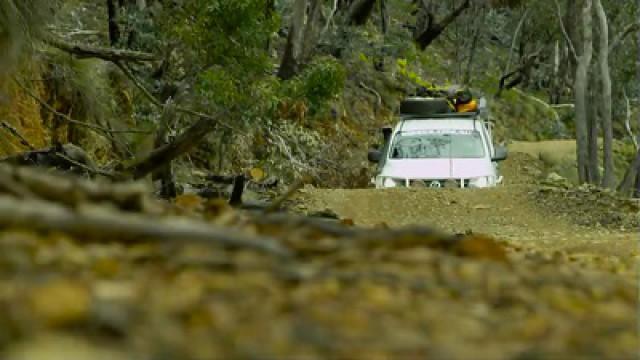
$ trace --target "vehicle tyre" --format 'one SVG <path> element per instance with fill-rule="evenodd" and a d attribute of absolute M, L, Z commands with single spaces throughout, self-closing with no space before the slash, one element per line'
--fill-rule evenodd
<path fill-rule="evenodd" d="M 446 98 L 416 98 L 414 99 L 407 99 L 401 102 L 400 107 L 400 113 L 403 115 L 430 115 L 448 113 L 453 112 Z"/>

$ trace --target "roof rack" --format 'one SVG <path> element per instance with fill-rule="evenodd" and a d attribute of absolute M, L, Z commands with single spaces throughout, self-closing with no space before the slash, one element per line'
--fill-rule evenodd
<path fill-rule="evenodd" d="M 450 113 L 443 113 L 423 115 L 415 114 L 400 114 L 400 117 L 404 120 L 420 120 L 441 119 L 453 118 L 462 119 L 472 119 L 477 118 L 480 114 L 479 112 L 475 112 L 457 113 L 452 112 Z"/>

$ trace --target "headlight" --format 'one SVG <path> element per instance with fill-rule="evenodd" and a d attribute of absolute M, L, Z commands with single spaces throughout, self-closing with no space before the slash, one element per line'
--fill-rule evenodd
<path fill-rule="evenodd" d="M 376 180 L 376 187 L 379 188 L 393 188 L 401 186 L 404 184 L 402 180 L 397 180 L 392 178 L 386 177 L 378 177 Z"/>
<path fill-rule="evenodd" d="M 470 179 L 469 183 L 469 187 L 476 188 L 482 188 L 487 187 L 491 185 L 491 181 L 490 177 L 478 177 L 480 178 L 476 178 Z"/>
<path fill-rule="evenodd" d="M 383 187 L 386 188 L 394 188 L 398 186 L 399 186 L 399 182 L 391 178 L 385 178 L 383 182 Z"/>

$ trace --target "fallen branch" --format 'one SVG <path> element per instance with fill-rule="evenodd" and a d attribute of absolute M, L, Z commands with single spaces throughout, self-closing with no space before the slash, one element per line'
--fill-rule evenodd
<path fill-rule="evenodd" d="M 363 82 L 360 82 L 359 85 L 364 89 L 370 92 L 375 96 L 376 96 L 377 104 L 377 105 L 379 109 L 382 105 L 382 98 L 380 94 L 375 90 L 372 88 L 368 86 Z"/>
<path fill-rule="evenodd" d="M 153 150 L 150 154 L 127 167 L 122 173 L 123 180 L 127 178 L 140 179 L 159 169 L 168 162 L 186 153 L 198 144 L 211 132 L 219 125 L 218 118 L 227 112 L 222 112 L 216 117 L 202 117 L 181 134 L 176 137 L 174 141 Z"/>
<path fill-rule="evenodd" d="M 272 239 L 264 237 L 250 237 L 234 231 L 191 220 L 179 219 L 160 219 L 155 217 L 126 213 L 99 206 L 84 204 L 71 208 L 54 203 L 35 199 L 26 200 L 8 196 L 0 196 L 0 226 L 9 227 L 19 227 L 42 231 L 50 231 L 63 232 L 87 239 L 91 237 L 113 241 L 139 241 L 194 242 L 240 249 L 249 249 L 280 257 L 291 257 L 292 253 Z"/>
<path fill-rule="evenodd" d="M 0 179 L 9 179 L 18 184 L 27 192 L 43 200 L 52 201 L 69 206 L 75 206 L 81 203 L 90 202 L 107 202 L 123 210 L 140 211 L 152 213 L 157 209 L 148 197 L 148 188 L 141 183 L 130 183 L 112 184 L 96 182 L 73 176 L 51 172 L 45 172 L 36 168 L 26 167 L 17 167 L 4 164 L 0 164 Z M 0 186 L 0 193 L 4 191 L 17 195 L 15 191 L 4 189 Z"/>
<path fill-rule="evenodd" d="M 288 189 L 285 193 L 281 195 L 277 198 L 263 210 L 267 213 L 271 213 L 280 210 L 282 204 L 292 196 L 300 189 L 306 184 L 310 182 L 311 180 L 310 176 L 303 176 L 303 177 L 295 181 Z"/>
<path fill-rule="evenodd" d="M 205 114 L 194 110 L 176 106 L 174 111 L 197 117 L 199 120 L 192 125 L 172 142 L 163 146 L 157 148 L 144 158 L 134 162 L 134 164 L 128 166 L 120 173 L 119 178 L 124 179 L 130 178 L 137 179 L 144 177 L 161 168 L 165 164 L 184 154 L 200 143 L 203 139 L 219 125 L 237 131 L 236 129 L 220 120 L 221 115 L 227 112 L 214 115 Z M 95 56 L 105 60 L 114 63 L 133 83 L 154 106 L 163 108 L 164 106 L 142 83 L 133 73 L 130 69 L 123 61 L 130 60 L 125 57 L 109 56 Z M 75 53 L 77 49 L 72 47 L 66 46 L 66 43 L 60 41 L 51 44 L 55 46 L 71 53 Z M 109 129 L 100 128 L 103 131 L 109 131 Z M 63 119 L 70 120 L 67 115 Z"/>
<path fill-rule="evenodd" d="M 6 130 L 15 137 L 19 139 L 21 145 L 25 146 L 31 150 L 35 150 L 35 147 L 29 143 L 23 135 L 18 132 L 18 130 L 3 120 L 1 123 L 0 121 L 0 127 L 4 128 Z"/>
<path fill-rule="evenodd" d="M 91 174 L 95 175 L 99 175 L 107 177 L 111 179 L 115 179 L 116 178 L 115 174 L 107 171 L 90 166 L 82 163 L 64 155 L 65 154 L 58 154 L 56 155 L 73 165 L 78 167 L 86 171 Z"/>
<path fill-rule="evenodd" d="M 544 101 L 532 95 L 527 94 L 520 90 L 516 88 L 511 89 L 515 91 L 519 94 L 524 97 L 528 98 L 537 103 L 543 106 L 547 109 L 554 115 L 554 119 L 556 123 L 560 123 L 561 121 L 559 115 L 553 106 L 550 105 Z"/>
<path fill-rule="evenodd" d="M 550 107 L 554 109 L 559 109 L 566 108 L 575 109 L 575 104 L 549 104 Z"/>
<path fill-rule="evenodd" d="M 123 61 L 146 62 L 158 60 L 156 56 L 152 54 L 141 52 L 128 50 L 99 47 L 94 47 L 81 44 L 68 42 L 58 38 L 52 37 L 48 37 L 44 41 L 50 45 L 61 50 L 72 54 L 79 58 L 97 58 L 113 62 Z"/>

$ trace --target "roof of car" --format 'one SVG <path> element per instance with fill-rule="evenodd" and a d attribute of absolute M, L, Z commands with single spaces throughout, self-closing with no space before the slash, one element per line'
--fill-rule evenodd
<path fill-rule="evenodd" d="M 441 119 L 430 119 L 426 122 L 425 119 L 416 119 L 402 120 L 398 126 L 397 130 L 405 132 L 427 130 L 475 130 L 480 126 L 476 120 L 472 118 L 445 118 Z"/>

